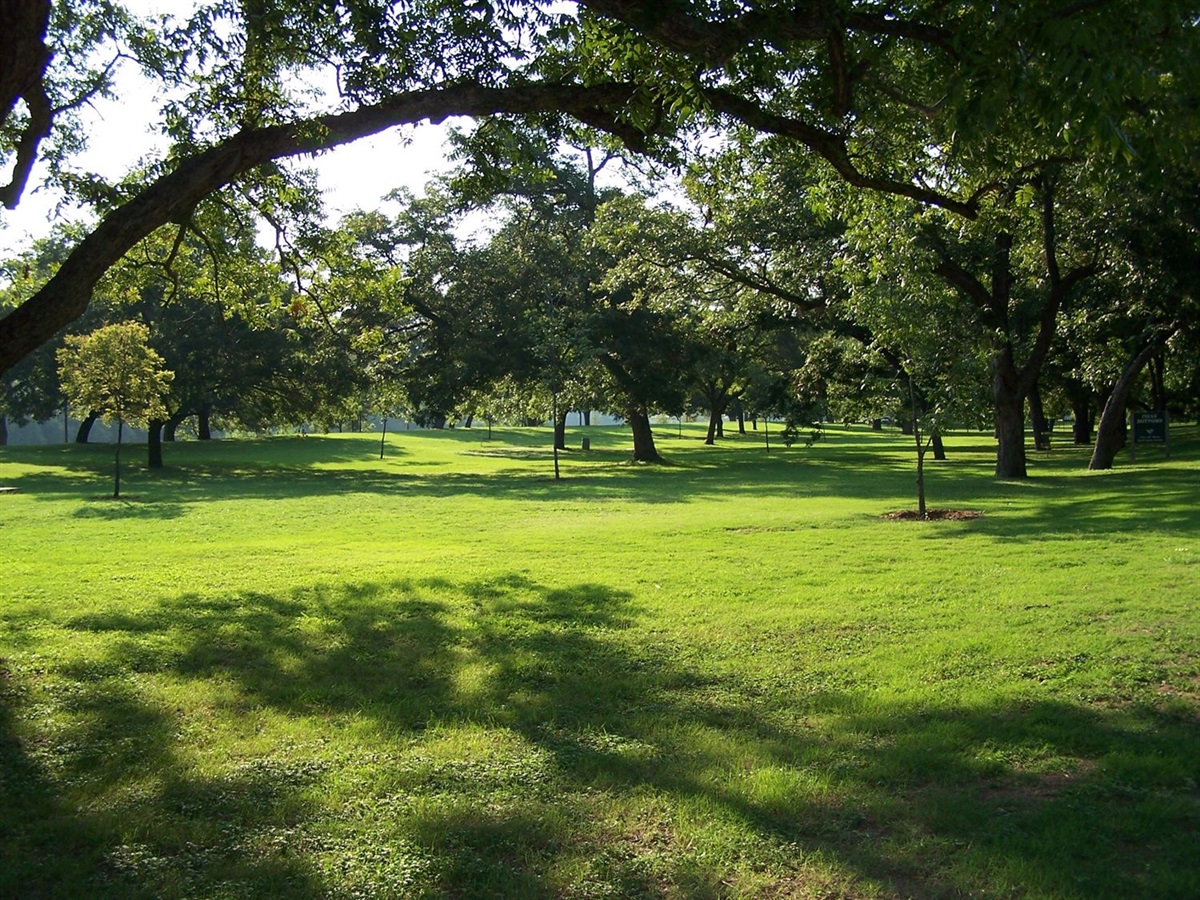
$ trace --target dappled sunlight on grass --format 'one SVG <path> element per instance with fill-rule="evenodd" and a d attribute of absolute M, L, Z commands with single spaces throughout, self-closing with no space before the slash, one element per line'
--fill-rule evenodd
<path fill-rule="evenodd" d="M 1080 454 L 1044 459 L 1030 484 L 994 483 L 979 434 L 950 439 L 951 459 L 930 470 L 937 506 L 982 508 L 981 520 L 914 523 L 879 518 L 907 502 L 912 463 L 900 438 L 862 430 L 767 456 L 749 442 L 708 449 L 693 437 L 675 440 L 669 467 L 627 467 L 616 429 L 599 452 L 570 454 L 569 482 L 548 481 L 536 433 L 508 432 L 497 454 L 478 454 L 479 435 L 396 434 L 396 457 L 378 461 L 378 437 L 336 436 L 174 448 L 176 469 L 136 475 L 135 498 L 118 504 L 91 499 L 107 462 L 96 455 L 24 450 L 4 458 L 5 480 L 23 489 L 2 501 L 11 593 L 0 609 L 0 891 L 13 897 L 378 896 L 540 897 L 765 896 L 1195 896 L 1200 876 L 1200 682 L 1194 588 L 1200 529 L 1194 502 L 1197 447 L 1182 446 L 1173 459 L 1094 477 L 1073 472 Z"/>

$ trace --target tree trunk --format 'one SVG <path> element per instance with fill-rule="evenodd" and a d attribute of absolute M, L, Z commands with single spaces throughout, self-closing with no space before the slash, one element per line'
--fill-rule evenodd
<path fill-rule="evenodd" d="M 656 449 L 648 414 L 644 408 L 638 407 L 631 407 L 628 412 L 628 420 L 631 427 L 633 438 L 633 461 L 638 462 L 659 463 L 663 461 Z"/>
<path fill-rule="evenodd" d="M 553 446 L 552 450 L 554 479 L 557 483 L 561 479 L 559 452 L 565 450 L 565 428 L 567 412 L 565 409 L 560 411 L 557 402 L 557 394 L 552 396 Z"/>
<path fill-rule="evenodd" d="M 873 431 L 882 431 L 882 418 L 875 418 L 871 420 L 871 427 Z"/>
<path fill-rule="evenodd" d="M 995 432 L 998 443 L 995 476 L 999 478 L 1016 479 L 1027 477 L 1024 426 L 1024 397 L 1019 386 L 1019 379 L 1009 353 L 995 355 L 992 362 L 992 386 L 995 422 Z"/>
<path fill-rule="evenodd" d="M 716 411 L 710 410 L 710 419 L 704 444 L 711 446 L 715 444 L 715 440 L 717 436 L 720 423 L 720 415 Z"/>
<path fill-rule="evenodd" d="M 1105 404 L 1097 431 L 1096 440 L 1089 466 L 1090 470 L 1111 470 L 1116 453 L 1125 445 L 1125 411 L 1129 395 L 1138 376 L 1149 360 L 1161 347 L 1163 338 L 1151 342 L 1141 349 L 1131 360 L 1115 385 Z"/>
<path fill-rule="evenodd" d="M 930 441 L 935 461 L 945 461 L 947 457 L 942 436 L 939 429 L 935 429 L 931 432 Z"/>
<path fill-rule="evenodd" d="M 113 498 L 116 499 L 120 497 L 120 460 L 123 430 L 123 420 L 118 417 L 118 430 L 115 454 L 115 462 L 114 475 L 115 477 Z"/>
<path fill-rule="evenodd" d="M 590 427 L 591 423 L 591 411 L 586 409 L 583 413 L 583 423 L 585 427 Z"/>
<path fill-rule="evenodd" d="M 28 119 L 14 130 L 20 133 L 11 134 L 16 151 L 9 183 L 0 186 L 0 204 L 9 209 L 16 209 L 39 154 L 40 142 L 50 134 L 54 113 L 46 90 L 45 73 L 51 59 L 51 51 L 45 41 L 51 10 L 51 0 L 18 0 L 0 4 L 0 78 L 0 124 L 10 129 L 14 124 L 14 111 L 22 99 Z"/>
<path fill-rule="evenodd" d="M 159 469 L 163 468 L 162 441 L 163 428 L 166 423 L 162 420 L 155 419 L 148 422 L 148 468 Z"/>
<path fill-rule="evenodd" d="M 1167 403 L 1165 383 L 1164 355 L 1161 349 L 1150 359 L 1149 364 L 1151 377 L 1152 407 L 1155 412 L 1167 413 Z"/>
<path fill-rule="evenodd" d="M 1029 414 L 1033 432 L 1035 449 L 1041 451 L 1047 451 L 1051 449 L 1049 424 L 1045 415 L 1039 388 L 1035 383 L 1028 393 L 1027 398 L 1029 410 Z"/>
<path fill-rule="evenodd" d="M 563 409 L 556 412 L 554 424 L 554 449 L 558 451 L 565 451 L 566 447 L 565 435 L 568 410 Z"/>
<path fill-rule="evenodd" d="M 907 433 L 914 438 L 916 453 L 916 481 L 918 504 L 918 517 L 922 520 L 926 519 L 927 515 L 926 499 L 924 477 L 924 459 L 926 448 L 923 442 L 918 421 L 918 409 L 915 389 L 912 376 L 908 375 L 908 382 L 910 398 L 911 418 L 908 423 L 909 427 Z"/>
<path fill-rule="evenodd" d="M 744 411 L 739 408 L 737 415 L 738 427 L 738 431 L 739 435 L 746 435 L 746 423 Z"/>
<path fill-rule="evenodd" d="M 81 421 L 74 441 L 79 444 L 84 444 L 88 443 L 91 429 L 99 417 L 97 413 L 91 412 Z"/>
<path fill-rule="evenodd" d="M 0 446 L 8 446 L 8 427 L 6 415 L 0 413 Z"/>
<path fill-rule="evenodd" d="M 163 431 L 163 440 L 167 442 L 175 442 L 178 427 L 184 420 L 186 416 L 180 412 L 173 416 L 165 423 Z"/>
<path fill-rule="evenodd" d="M 1078 390 L 1072 389 L 1070 393 L 1070 398 L 1073 420 L 1072 430 L 1073 444 L 1078 445 L 1086 445 L 1091 443 L 1094 424 L 1094 410 L 1091 393 L 1088 389 L 1082 388 Z"/>
<path fill-rule="evenodd" d="M 207 404 L 202 406 L 197 415 L 198 422 L 197 425 L 198 439 L 207 441 L 212 439 L 211 424 L 211 407 Z"/>

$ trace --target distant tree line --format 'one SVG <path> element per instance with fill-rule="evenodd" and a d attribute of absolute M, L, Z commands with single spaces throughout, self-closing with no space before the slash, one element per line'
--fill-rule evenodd
<path fill-rule="evenodd" d="M 95 211 L 94 226 L 64 229 L 6 265 L 0 334 L 6 418 L 39 420 L 61 405 L 53 352 L 70 334 L 137 319 L 175 377 L 163 419 L 151 423 L 151 450 L 190 417 L 202 436 L 216 417 L 251 428 L 399 411 L 432 425 L 460 417 L 552 419 L 561 445 L 566 408 L 609 409 L 630 423 L 635 459 L 658 459 L 649 417 L 707 411 L 714 442 L 729 415 L 781 419 L 794 434 L 819 417 L 897 419 L 933 446 L 950 423 L 981 423 L 996 433 L 998 477 L 1026 476 L 1026 421 L 1043 448 L 1061 411 L 1071 410 L 1074 442 L 1094 442 L 1091 466 L 1105 469 L 1122 443 L 1126 409 L 1139 405 L 1194 416 L 1197 403 L 1197 161 L 1197 2 L 1117 0 L 1101 4 L 1009 3 L 1001 16 L 988 4 L 913 3 L 887 12 L 870 2 L 708 4 L 699 0 L 466 3 L 424 0 L 385 9 L 367 1 L 199 4 L 186 18 L 136 19 L 117 5 L 34 2 L 16 6 L 0 36 L 0 155 L 12 170 L 0 198 L 14 208 L 36 176 Z M 458 137 L 459 170 L 426 191 L 325 226 L 311 174 L 285 162 L 396 126 L 458 115 L 477 123 Z M 132 58 L 163 91 L 162 124 L 171 148 L 114 183 L 70 166 L 83 141 L 76 110 L 110 91 L 116 60 Z M 481 240 L 463 239 L 464 217 L 482 212 L 494 223 Z M 606 179 L 622 160 L 646 181 Z M 673 207 L 656 199 L 669 172 L 677 192 Z"/>

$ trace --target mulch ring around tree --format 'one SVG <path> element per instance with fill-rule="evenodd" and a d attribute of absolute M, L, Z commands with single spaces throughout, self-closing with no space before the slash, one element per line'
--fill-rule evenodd
<path fill-rule="evenodd" d="M 972 510 L 944 509 L 927 509 L 925 519 L 930 520 L 971 520 L 981 518 L 983 512 Z M 917 520 L 921 518 L 918 510 L 901 510 L 883 514 L 881 518 L 893 520 Z"/>

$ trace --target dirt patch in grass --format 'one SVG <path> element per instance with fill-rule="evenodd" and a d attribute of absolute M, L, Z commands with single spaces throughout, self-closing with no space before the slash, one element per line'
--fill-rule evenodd
<path fill-rule="evenodd" d="M 979 511 L 941 508 L 939 509 L 928 509 L 925 516 L 925 520 L 971 520 L 981 518 L 983 514 Z M 917 510 L 900 510 L 883 514 L 882 518 L 893 520 L 920 520 L 921 516 Z"/>
<path fill-rule="evenodd" d="M 981 793 L 981 798 L 994 804 L 1014 803 L 1027 803 L 1040 800 L 1057 798 L 1066 790 L 1077 785 L 1096 771 L 1097 763 L 1092 760 L 1079 760 L 1075 770 L 1070 772 L 1044 773 L 1010 782 L 993 784 L 984 788 Z"/>

